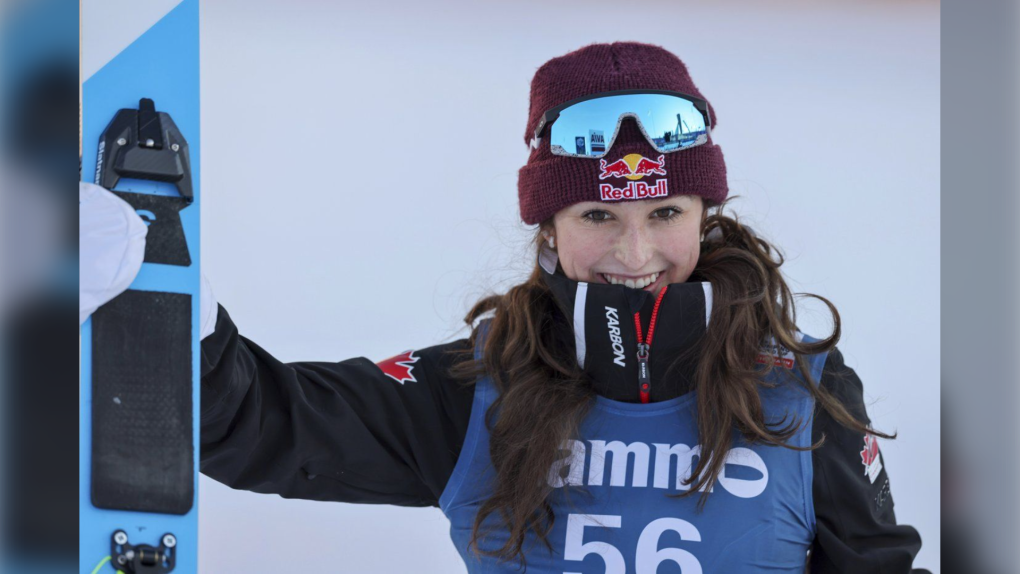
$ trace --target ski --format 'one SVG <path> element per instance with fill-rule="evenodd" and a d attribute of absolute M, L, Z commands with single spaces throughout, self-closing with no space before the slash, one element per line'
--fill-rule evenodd
<path fill-rule="evenodd" d="M 130 204 L 147 224 L 146 249 L 140 272 L 127 290 L 95 311 L 81 329 L 79 492 L 79 557 L 81 573 L 192 573 L 197 571 L 197 501 L 200 407 L 199 287 L 200 283 L 199 218 L 200 205 L 199 54 L 199 0 L 182 0 L 154 22 L 141 22 L 139 35 L 84 80 L 82 87 L 82 179 L 108 188 Z M 101 47 L 107 33 L 123 33 L 126 21 L 136 24 L 145 14 L 105 14 L 116 7 L 98 0 L 86 0 L 82 6 L 82 54 Z M 131 11 L 136 4 L 121 4 L 119 9 Z"/>

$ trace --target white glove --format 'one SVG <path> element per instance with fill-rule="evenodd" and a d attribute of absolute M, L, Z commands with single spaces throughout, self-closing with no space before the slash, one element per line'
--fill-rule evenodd
<path fill-rule="evenodd" d="M 79 182 L 79 239 L 80 275 L 79 312 L 80 326 L 100 306 L 126 290 L 138 274 L 144 257 L 147 226 L 131 205 L 104 188 L 95 184 Z M 214 331 L 216 319 L 217 304 L 210 285 L 203 274 L 201 279 L 200 300 L 201 323 L 200 337 L 204 338 Z"/>
<path fill-rule="evenodd" d="M 81 325 L 100 306 L 127 289 L 140 270 L 143 259 L 147 226 L 130 205 L 112 193 L 98 185 L 83 182 L 79 182 L 79 251 L 80 278 L 79 317 Z"/>

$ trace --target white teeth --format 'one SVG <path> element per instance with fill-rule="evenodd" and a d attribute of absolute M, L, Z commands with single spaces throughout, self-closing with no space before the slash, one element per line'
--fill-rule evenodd
<path fill-rule="evenodd" d="M 658 272 L 641 278 L 635 279 L 626 279 L 607 274 L 602 274 L 605 279 L 611 284 L 616 285 L 624 285 L 630 288 L 635 288 L 642 289 L 655 282 L 659 276 Z"/>

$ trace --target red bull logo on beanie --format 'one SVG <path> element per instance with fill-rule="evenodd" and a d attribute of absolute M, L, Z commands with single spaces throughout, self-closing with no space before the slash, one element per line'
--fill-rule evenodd
<path fill-rule="evenodd" d="M 630 180 L 624 188 L 617 188 L 609 183 L 599 184 L 601 201 L 613 201 L 627 199 L 640 199 L 664 197 L 668 195 L 668 188 L 666 179 L 660 179 L 652 184 L 635 180 L 640 180 L 647 176 L 655 175 L 666 176 L 667 172 L 664 166 L 664 155 L 659 155 L 658 160 L 652 160 L 639 154 L 629 154 L 609 164 L 605 159 L 600 159 L 600 180 L 621 177 Z"/>
<path fill-rule="evenodd" d="M 659 155 L 657 160 L 651 160 L 639 154 L 629 154 L 609 164 L 605 159 L 600 159 L 600 172 L 599 179 L 603 180 L 612 177 L 624 177 L 631 180 L 640 180 L 645 176 L 654 174 L 665 176 L 667 172 L 664 166 L 664 155 Z"/>
<path fill-rule="evenodd" d="M 613 201 L 627 199 L 639 199 L 663 197 L 668 196 L 667 180 L 663 179 L 659 179 L 654 185 L 650 185 L 644 182 L 629 182 L 625 188 L 616 188 L 611 184 L 599 184 L 601 201 Z"/>

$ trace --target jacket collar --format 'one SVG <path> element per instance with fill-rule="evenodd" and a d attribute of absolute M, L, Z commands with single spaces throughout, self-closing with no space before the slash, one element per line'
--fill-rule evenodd
<path fill-rule="evenodd" d="M 624 286 L 573 281 L 564 274 L 555 251 L 544 244 L 538 257 L 543 277 L 572 326 L 578 363 L 592 379 L 597 393 L 609 399 L 627 402 L 640 402 L 638 363 L 638 341 L 635 313 L 639 314 L 645 342 L 655 300 L 653 293 Z M 685 282 L 670 284 L 658 310 L 652 345 L 649 350 L 650 402 L 668 400 L 692 390 L 697 360 L 697 344 L 706 332 L 712 305 L 712 290 L 709 282 Z"/>

